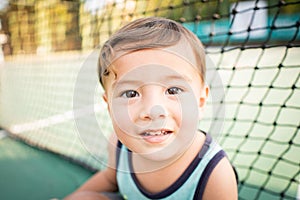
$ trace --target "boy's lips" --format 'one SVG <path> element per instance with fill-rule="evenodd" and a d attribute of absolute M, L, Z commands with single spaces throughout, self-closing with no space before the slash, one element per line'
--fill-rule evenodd
<path fill-rule="evenodd" d="M 148 130 L 144 131 L 140 134 L 145 141 L 149 143 L 161 143 L 168 139 L 169 137 L 173 132 L 173 131 L 166 129 L 160 129 L 156 130 Z"/>

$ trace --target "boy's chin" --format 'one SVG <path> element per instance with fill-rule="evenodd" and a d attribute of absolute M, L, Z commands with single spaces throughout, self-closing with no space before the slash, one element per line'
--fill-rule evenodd
<path fill-rule="evenodd" d="M 174 143 L 174 141 L 173 140 L 173 144 L 169 144 L 165 146 L 163 146 L 157 147 L 159 146 L 153 147 L 154 146 L 147 148 L 143 149 L 142 152 L 138 153 L 134 153 L 137 154 L 139 158 L 140 157 L 148 161 L 149 166 L 146 168 L 153 168 L 153 170 L 158 170 L 156 169 L 166 167 L 174 162 L 180 158 L 186 151 L 189 145 L 183 144 L 179 145 Z"/>
<path fill-rule="evenodd" d="M 143 157 L 153 162 L 164 162 L 166 164 L 171 163 L 178 159 L 182 153 L 178 152 L 164 150 L 160 150 L 158 151 L 153 151 L 148 153 L 140 154 Z"/>

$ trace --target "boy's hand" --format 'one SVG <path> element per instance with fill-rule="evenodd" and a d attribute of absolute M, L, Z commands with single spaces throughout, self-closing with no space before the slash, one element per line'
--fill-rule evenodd
<path fill-rule="evenodd" d="M 104 195 L 101 194 L 96 192 L 86 191 L 83 191 L 75 193 L 70 196 L 68 196 L 68 197 L 64 199 L 66 200 L 109 200 L 109 198 Z"/>

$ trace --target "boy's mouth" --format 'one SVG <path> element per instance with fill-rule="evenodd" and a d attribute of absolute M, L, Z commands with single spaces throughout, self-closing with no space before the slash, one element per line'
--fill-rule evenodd
<path fill-rule="evenodd" d="M 145 141 L 151 143 L 161 143 L 167 139 L 169 138 L 169 136 L 174 132 L 170 130 L 161 129 L 163 130 L 147 130 L 140 134 Z"/>

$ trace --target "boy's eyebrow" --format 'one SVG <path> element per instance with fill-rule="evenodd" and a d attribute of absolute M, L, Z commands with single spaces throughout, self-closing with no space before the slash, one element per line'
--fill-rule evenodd
<path fill-rule="evenodd" d="M 155 81 L 150 81 L 153 82 L 164 82 L 180 80 L 180 81 L 184 80 L 189 82 L 193 79 L 185 75 L 167 75 L 169 76 L 164 76 L 162 80 L 162 78 Z M 115 81 L 112 85 L 113 87 L 120 84 L 137 85 L 142 85 L 144 84 L 144 80 L 140 80 L 130 79 L 129 80 L 125 80 Z"/>
<path fill-rule="evenodd" d="M 139 84 L 137 85 L 143 84 L 142 81 L 131 79 L 130 80 L 126 80 L 114 81 L 112 85 L 114 88 L 116 85 L 123 84 L 134 85 Z"/>
<path fill-rule="evenodd" d="M 171 76 L 167 76 L 166 79 L 169 80 L 185 80 L 190 81 L 193 79 L 185 75 L 169 75 Z"/>

